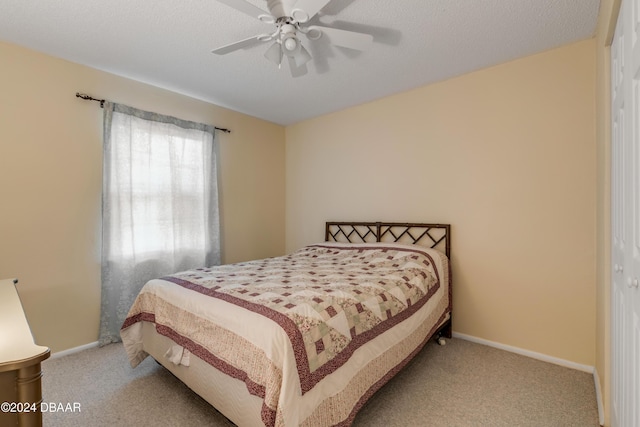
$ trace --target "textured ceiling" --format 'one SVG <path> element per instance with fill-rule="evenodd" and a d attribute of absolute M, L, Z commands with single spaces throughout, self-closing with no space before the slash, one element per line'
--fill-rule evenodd
<path fill-rule="evenodd" d="M 0 39 L 78 63 L 184 94 L 276 123 L 286 125 L 413 88 L 588 38 L 594 36 L 600 0 L 332 0 L 315 20 L 317 24 L 372 34 L 375 40 L 367 51 L 361 52 L 329 45 L 324 39 L 306 45 L 312 56 L 307 76 L 292 78 L 287 67 L 280 69 L 262 56 L 269 47 L 267 43 L 221 56 L 210 53 L 211 49 L 269 31 L 273 27 L 214 0 L 76 0 L 50 1 L 0 0 Z M 266 0 L 247 0 L 252 4 L 266 10 Z M 93 94 L 108 98 L 109 94 Z"/>

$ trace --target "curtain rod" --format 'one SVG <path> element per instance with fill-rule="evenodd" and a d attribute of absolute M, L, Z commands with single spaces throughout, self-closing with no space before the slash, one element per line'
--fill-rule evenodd
<path fill-rule="evenodd" d="M 76 93 L 76 97 L 86 100 L 95 101 L 100 103 L 100 107 L 103 108 L 106 101 L 105 99 L 98 99 L 90 96 L 86 94 L 78 93 Z M 214 129 L 227 133 L 232 133 L 229 129 L 217 127 L 214 126 Z"/>

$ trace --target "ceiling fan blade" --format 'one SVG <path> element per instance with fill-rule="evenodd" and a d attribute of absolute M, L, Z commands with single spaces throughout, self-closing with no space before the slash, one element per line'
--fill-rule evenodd
<path fill-rule="evenodd" d="M 292 77 L 299 77 L 305 75 L 308 71 L 305 63 L 299 67 L 297 66 L 294 58 L 289 56 L 288 55 L 288 60 Z"/>
<path fill-rule="evenodd" d="M 313 29 L 319 31 L 325 35 L 332 44 L 339 46 L 362 51 L 366 49 L 373 41 L 373 35 L 362 33 L 338 29 L 329 27 L 319 26 L 310 26 L 308 27 L 311 31 Z"/>
<path fill-rule="evenodd" d="M 283 54 L 281 45 L 277 42 L 274 42 L 270 48 L 266 51 L 264 56 L 269 60 L 279 66 L 280 66 L 282 62 Z"/>
<path fill-rule="evenodd" d="M 308 21 L 314 17 L 318 12 L 328 4 L 332 0 L 298 0 L 293 7 L 292 15 L 298 22 L 303 23 Z"/>
<path fill-rule="evenodd" d="M 213 50 L 212 49 L 212 53 L 220 55 L 223 55 L 240 49 L 244 49 L 262 42 L 266 40 L 262 39 L 266 35 L 258 35 L 220 47 Z"/>
<path fill-rule="evenodd" d="M 269 13 L 249 3 L 244 0 L 217 0 L 217 1 L 244 13 L 257 19 L 264 20 L 264 18 L 261 18 L 262 16 L 267 17 L 271 17 Z"/>

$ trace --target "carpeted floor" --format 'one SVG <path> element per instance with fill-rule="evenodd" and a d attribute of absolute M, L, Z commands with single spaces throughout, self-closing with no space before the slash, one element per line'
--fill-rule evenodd
<path fill-rule="evenodd" d="M 587 427 L 599 425 L 593 375 L 458 339 L 449 339 L 444 347 L 430 342 L 408 366 L 371 398 L 355 419 L 354 426 L 404 427 L 409 426 L 484 426 Z M 130 368 L 121 344 L 113 344 L 105 347 L 90 349 L 79 353 L 43 362 L 43 400 L 63 409 L 81 409 L 74 412 L 45 412 L 43 418 L 45 427 L 97 426 L 234 426 L 229 421 L 149 357 L 135 369 Z"/>

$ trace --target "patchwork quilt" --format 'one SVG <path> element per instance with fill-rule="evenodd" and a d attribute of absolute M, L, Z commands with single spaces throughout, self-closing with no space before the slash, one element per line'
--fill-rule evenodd
<path fill-rule="evenodd" d="M 154 323 L 158 333 L 169 337 L 178 344 L 227 374 L 245 382 L 250 393 L 264 399 L 262 418 L 266 425 L 288 425 L 294 416 L 298 425 L 304 417 L 297 411 L 289 416 L 286 409 L 295 400 L 294 396 L 304 396 L 327 377 L 348 363 L 359 349 L 412 316 L 429 302 L 432 296 L 445 285 L 441 268 L 445 257 L 438 252 L 415 246 L 392 244 L 349 244 L 327 243 L 308 246 L 286 256 L 182 272 L 148 283 L 143 289 L 131 309 L 122 329 L 122 335 L 133 367 L 146 357 L 144 350 L 135 344 L 135 324 L 145 321 Z M 439 306 L 442 312 L 449 306 L 447 297 Z"/>

